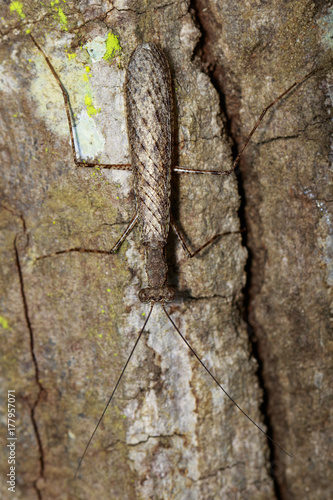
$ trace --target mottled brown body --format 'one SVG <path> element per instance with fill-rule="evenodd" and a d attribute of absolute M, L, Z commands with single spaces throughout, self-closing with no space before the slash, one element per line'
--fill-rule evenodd
<path fill-rule="evenodd" d="M 141 301 L 152 301 L 171 300 L 174 296 L 173 291 L 165 287 L 167 276 L 167 266 L 165 256 L 165 248 L 169 231 L 170 219 L 171 166 L 172 156 L 172 97 L 170 69 L 164 55 L 154 43 L 145 43 L 138 46 L 132 54 L 127 70 L 126 86 L 127 125 L 134 178 L 134 186 L 136 201 L 137 215 L 141 228 L 141 240 L 146 249 L 146 265 L 149 287 L 141 291 L 139 295 Z"/>
<path fill-rule="evenodd" d="M 170 191 L 172 152 L 172 97 L 170 69 L 164 56 L 158 47 L 151 43 L 146 43 L 138 46 L 133 53 L 128 66 L 126 84 L 127 126 L 132 159 L 132 164 L 98 164 L 99 168 L 132 169 L 134 174 L 134 185 L 136 200 L 136 214 L 122 235 L 110 251 L 76 247 L 41 256 L 37 260 L 70 252 L 83 252 L 107 254 L 116 252 L 138 221 L 141 227 L 141 239 L 146 251 L 146 268 L 149 286 L 140 291 L 139 297 L 142 302 L 151 302 L 150 311 L 122 370 L 112 393 L 79 461 L 76 476 L 89 446 L 110 404 L 148 322 L 155 303 L 160 301 L 167 317 L 174 328 L 201 365 L 221 390 L 248 420 L 285 454 L 292 456 L 277 443 L 248 415 L 244 411 L 222 386 L 191 346 L 167 312 L 164 302 L 172 300 L 175 294 L 173 290 L 165 286 L 167 278 L 167 266 L 165 256 L 165 250 L 170 224 L 188 257 L 192 258 L 223 235 L 238 233 L 240 231 L 232 231 L 216 234 L 195 251 L 191 252 L 178 229 L 174 220 L 170 218 Z M 230 170 L 208 170 L 190 169 L 177 166 L 173 168 L 173 172 L 192 174 L 230 175 L 237 165 L 243 152 L 267 111 L 295 87 L 319 70 L 315 68 L 303 78 L 292 85 L 265 108 L 251 131 Z M 96 164 L 83 162 L 76 158 L 76 154 L 69 99 L 67 92 L 50 61 L 34 38 L 30 35 L 32 41 L 44 57 L 62 92 L 68 121 L 74 164 L 79 167 L 95 167 Z M 20 271 L 19 257 L 17 257 L 18 267 Z M 23 290 L 23 280 L 20 286 Z"/>

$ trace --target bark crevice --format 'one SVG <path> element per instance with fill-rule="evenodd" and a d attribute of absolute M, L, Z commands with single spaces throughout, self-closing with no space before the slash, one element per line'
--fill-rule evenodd
<path fill-rule="evenodd" d="M 226 71 L 216 59 L 213 50 L 214 43 L 212 26 L 217 24 L 204 1 L 200 0 L 191 0 L 190 5 L 191 12 L 194 17 L 197 26 L 201 32 L 201 37 L 194 51 L 194 57 L 201 62 L 202 68 L 209 78 L 219 97 L 221 115 L 225 130 L 230 142 L 233 160 L 235 160 L 243 145 L 237 132 L 239 121 L 238 113 L 230 113 L 227 103 L 226 90 L 222 83 Z M 238 214 L 241 226 L 244 230 L 242 234 L 242 243 L 248 251 L 248 260 L 245 268 L 246 276 L 246 282 L 243 292 L 243 301 L 240 305 L 243 319 L 247 326 L 251 354 L 256 361 L 258 367 L 256 372 L 258 383 L 263 395 L 262 403 L 259 408 L 268 436 L 274 437 L 274 431 L 271 416 L 268 412 L 270 395 L 264 375 L 264 363 L 258 343 L 255 326 L 251 322 L 250 310 L 252 301 L 255 299 L 256 287 L 252 286 L 252 261 L 254 257 L 247 243 L 247 228 L 248 224 L 245 216 L 246 198 L 242 173 L 245 163 L 243 157 L 235 170 L 239 195 L 241 200 Z M 270 475 L 273 481 L 276 500 L 284 500 L 278 478 L 275 473 L 274 468 L 276 453 L 275 445 L 267 438 L 267 445 L 270 451 Z M 240 103 L 236 108 L 240 108 Z"/>
<path fill-rule="evenodd" d="M 22 299 L 25 321 L 29 333 L 31 358 L 34 369 L 35 378 L 35 382 L 38 389 L 37 394 L 30 408 L 30 416 L 37 444 L 39 455 L 39 478 L 33 481 L 33 486 L 39 500 L 42 500 L 42 494 L 37 482 L 44 477 L 45 463 L 43 446 L 36 415 L 36 410 L 40 400 L 45 390 L 40 380 L 38 363 L 35 351 L 35 342 L 33 329 L 29 314 L 28 304 L 25 290 L 22 266 L 20 261 L 18 239 L 19 234 L 15 236 L 14 243 L 14 250 L 20 286 L 20 290 Z M 23 227 L 25 237 L 26 235 L 26 226 L 23 216 L 20 217 Z"/>

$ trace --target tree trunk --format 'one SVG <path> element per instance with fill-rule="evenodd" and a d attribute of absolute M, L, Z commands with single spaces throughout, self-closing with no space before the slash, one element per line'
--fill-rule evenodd
<path fill-rule="evenodd" d="M 330 143 L 330 54 L 332 9 L 303 0 L 295 2 L 179 1 L 164 3 L 159 1 L 69 2 L 64 3 L 14 2 L 2 8 L 2 121 L 2 301 L 1 306 L 3 403 L 2 436 L 7 436 L 7 391 L 15 390 L 16 419 L 15 494 L 2 482 L 1 497 L 23 499 L 281 499 L 330 499 L 328 435 L 331 362 L 329 315 L 332 285 Z M 172 213 L 193 251 L 217 233 L 233 232 L 219 238 L 193 259 L 187 259 L 175 235 L 170 233 L 168 249 L 169 284 L 176 289 L 176 300 L 165 306 L 177 326 L 229 394 L 276 442 L 294 456 L 292 460 L 242 415 L 203 369 L 167 319 L 160 304 L 156 304 L 137 349 L 85 457 L 77 479 L 73 479 L 78 462 L 113 389 L 151 306 L 139 302 L 138 291 L 147 284 L 139 227 L 134 230 L 115 255 L 80 252 L 53 253 L 72 248 L 110 250 L 135 214 L 131 172 L 100 168 L 79 168 L 74 165 L 64 101 L 58 82 L 28 33 L 28 29 L 42 48 L 67 91 L 75 120 L 77 157 L 93 164 L 130 164 L 126 127 L 123 86 L 129 57 L 139 42 L 156 42 L 165 53 L 172 70 L 175 124 L 174 165 L 207 170 L 228 169 L 262 110 L 284 90 L 315 67 L 323 68 L 283 98 L 266 116 L 243 155 L 240 166 L 231 177 L 172 173 Z M 8 447 L 1 457 L 2 478 L 10 472 Z"/>

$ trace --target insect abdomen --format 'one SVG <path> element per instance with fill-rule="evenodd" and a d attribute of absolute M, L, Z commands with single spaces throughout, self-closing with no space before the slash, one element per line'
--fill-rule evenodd
<path fill-rule="evenodd" d="M 145 43 L 138 46 L 132 54 L 127 70 L 126 89 L 127 124 L 134 178 L 134 185 L 138 217 L 142 230 L 142 242 L 148 244 L 161 243 L 166 244 L 169 229 L 170 211 L 170 188 L 172 149 L 172 99 L 170 70 L 167 62 L 162 52 L 152 43 Z"/>

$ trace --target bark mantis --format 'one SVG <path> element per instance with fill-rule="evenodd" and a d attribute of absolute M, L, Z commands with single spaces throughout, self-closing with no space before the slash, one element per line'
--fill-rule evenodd
<path fill-rule="evenodd" d="M 155 52 L 156 60 L 148 62 L 148 69 L 152 70 L 157 60 L 160 68 L 164 69 L 164 86 L 161 108 L 153 103 L 154 99 L 145 104 L 148 110 L 148 116 L 143 115 L 142 120 L 147 132 L 149 116 L 164 113 L 163 124 L 167 123 L 164 133 L 165 144 L 163 154 L 159 150 L 157 154 L 161 159 L 160 166 L 163 172 L 156 175 L 162 177 L 162 185 L 158 183 L 154 190 L 146 193 L 146 197 L 159 196 L 161 189 L 163 197 L 158 203 L 157 212 L 162 213 L 159 221 L 152 221 L 146 227 L 147 233 L 153 233 L 155 238 L 152 246 L 149 242 L 149 237 L 144 243 L 147 248 L 147 270 L 149 287 L 140 290 L 139 299 L 143 302 L 151 302 L 151 309 L 119 377 L 115 387 L 80 460 L 78 471 L 88 447 L 97 429 L 125 371 L 136 347 L 144 331 L 155 303 L 161 303 L 164 311 L 170 322 L 194 355 L 220 388 L 247 418 L 263 432 L 267 437 L 271 439 L 238 405 L 226 392 L 189 344 L 173 321 L 165 308 L 165 303 L 174 299 L 174 291 L 165 286 L 167 269 L 164 257 L 164 248 L 169 227 L 169 220 L 171 160 L 172 108 L 171 102 L 170 79 L 168 75 L 167 63 L 163 59 L 163 55 L 156 46 L 147 44 L 146 46 L 138 46 L 145 52 Z M 231 169 L 227 171 L 192 170 L 178 167 L 173 167 L 173 172 L 187 174 L 230 175 L 236 167 L 243 152 L 267 111 L 295 87 L 303 82 L 318 70 L 314 69 L 303 78 L 292 85 L 265 108 L 248 136 Z M 153 202 L 143 203 L 145 208 L 140 207 L 137 200 L 138 211 L 126 230 L 110 251 L 75 248 L 56 251 L 52 256 L 70 252 L 89 252 L 106 254 L 115 253 L 139 220 L 141 222 L 149 216 Z M 72 127 L 72 121 L 68 95 L 50 61 L 36 41 L 32 38 L 38 50 L 42 53 L 62 92 L 64 99 L 71 139 L 71 144 L 74 164 L 78 167 L 92 167 L 96 164 L 89 164 L 77 160 L 74 138 Z M 194 252 L 190 251 L 174 220 L 171 215 L 170 224 L 188 257 L 192 258 L 220 237 L 227 233 L 216 234 Z M 132 147 L 132 161 L 141 148 L 145 153 L 154 170 L 156 166 L 154 162 L 150 157 L 155 150 L 156 142 L 142 145 L 134 127 L 132 123 L 132 146 L 137 140 L 137 145 Z M 99 164 L 99 168 L 112 168 L 130 170 L 131 165 L 113 165 Z M 131 121 L 138 119 L 132 111 L 129 115 L 128 125 L 131 129 Z M 136 107 L 136 103 L 129 105 L 130 97 L 128 97 L 127 107 Z M 161 231 L 152 230 L 154 224 L 160 227 Z M 138 86 L 145 93 L 144 86 L 141 82 Z M 135 93 L 133 88 L 128 92 L 128 96 Z M 39 257 L 41 259 L 50 257 L 50 254 Z M 137 172 L 139 166 L 135 166 L 133 171 Z M 138 164 L 144 163 L 139 157 Z M 129 78 L 126 85 L 130 87 Z M 136 185 L 140 182 L 136 177 Z M 139 190 L 136 197 L 140 198 Z M 147 215 L 142 215 L 145 210 Z M 143 58 L 144 64 L 147 59 Z M 148 147 L 152 147 L 151 152 Z"/>

